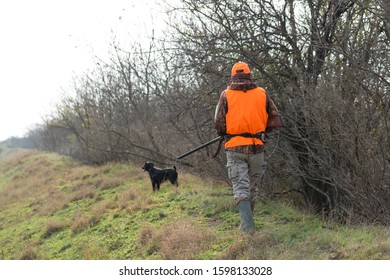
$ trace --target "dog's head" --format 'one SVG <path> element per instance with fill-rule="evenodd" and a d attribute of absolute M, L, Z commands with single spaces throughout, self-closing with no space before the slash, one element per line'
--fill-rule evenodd
<path fill-rule="evenodd" d="M 148 171 L 152 169 L 154 166 L 154 164 L 149 162 L 145 162 L 144 166 L 141 168 L 145 170 L 143 171 Z"/>

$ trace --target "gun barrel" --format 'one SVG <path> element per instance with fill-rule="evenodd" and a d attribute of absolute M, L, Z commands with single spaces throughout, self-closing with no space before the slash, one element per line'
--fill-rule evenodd
<path fill-rule="evenodd" d="M 218 136 L 218 137 L 211 140 L 195 148 L 194 149 L 187 152 L 177 157 L 177 159 L 181 159 L 199 150 L 216 142 L 220 140 L 223 136 Z"/>

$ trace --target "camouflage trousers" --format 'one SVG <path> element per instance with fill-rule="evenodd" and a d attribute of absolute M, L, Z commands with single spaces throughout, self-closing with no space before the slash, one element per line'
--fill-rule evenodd
<path fill-rule="evenodd" d="M 264 157 L 264 152 L 256 154 L 251 154 L 239 153 L 231 151 L 226 151 L 227 160 L 227 164 L 228 174 L 233 186 L 233 192 L 234 198 L 237 204 L 243 200 L 249 200 L 253 205 L 256 201 L 258 196 L 258 191 L 261 186 L 265 171 L 266 167 L 266 163 Z"/>

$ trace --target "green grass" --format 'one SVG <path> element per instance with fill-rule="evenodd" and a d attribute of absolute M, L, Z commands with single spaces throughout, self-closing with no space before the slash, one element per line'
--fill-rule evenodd
<path fill-rule="evenodd" d="M 256 233 L 252 236 L 242 235 L 239 230 L 239 215 L 227 186 L 193 176 L 179 169 L 180 188 L 176 188 L 168 183 L 163 185 L 160 192 L 152 193 L 148 175 L 138 166 L 128 164 L 112 163 L 101 166 L 85 166 L 69 158 L 49 153 L 25 150 L 3 150 L 0 156 L 0 259 L 165 259 L 345 259 L 390 259 L 390 229 L 372 226 L 349 226 L 325 221 L 308 213 L 304 213 L 285 203 L 274 201 L 262 201 L 257 204 L 255 210 Z"/>

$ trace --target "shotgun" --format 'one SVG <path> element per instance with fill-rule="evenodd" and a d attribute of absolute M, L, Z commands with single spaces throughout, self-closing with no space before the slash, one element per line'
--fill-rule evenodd
<path fill-rule="evenodd" d="M 224 138 L 224 136 L 219 136 L 215 138 L 181 155 L 177 157 L 177 159 L 181 159 L 197 151 L 214 143 L 218 141 L 220 141 L 217 151 L 211 158 L 215 158 L 218 154 L 220 150 L 222 142 L 223 142 Z M 280 114 L 279 114 L 269 118 L 267 122 L 266 128 L 271 130 L 275 128 L 278 128 L 283 127 L 283 121 Z M 247 133 L 229 135 L 232 136 L 254 137 L 262 140 L 264 144 L 265 143 L 267 142 L 269 138 L 266 132 L 262 131 L 254 135 Z"/>
<path fill-rule="evenodd" d="M 224 137 L 225 136 L 219 136 L 215 138 L 195 148 L 194 149 L 187 152 L 177 157 L 177 159 L 181 159 L 197 151 L 214 143 L 218 141 L 222 141 Z"/>

